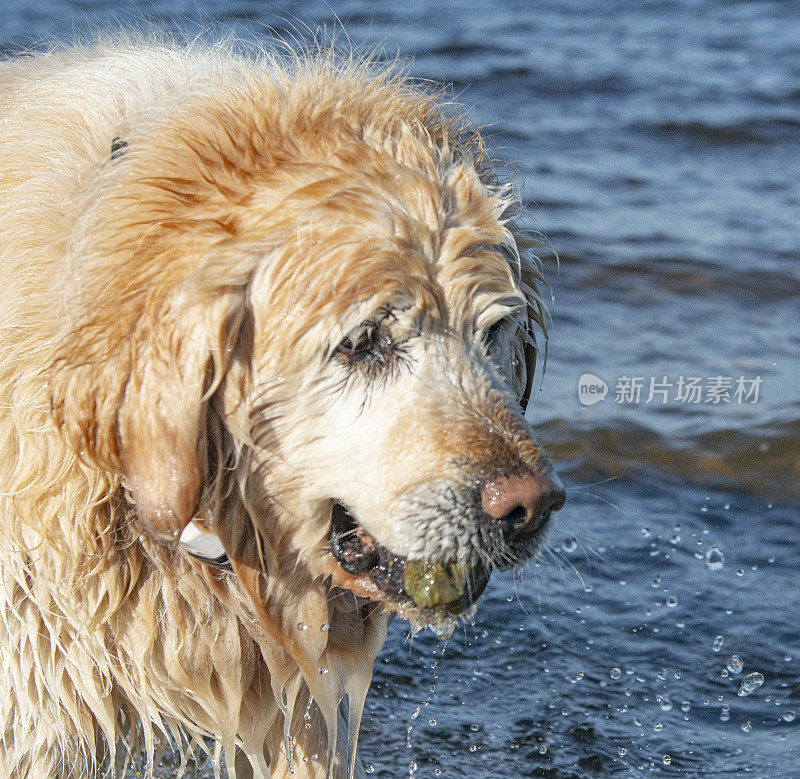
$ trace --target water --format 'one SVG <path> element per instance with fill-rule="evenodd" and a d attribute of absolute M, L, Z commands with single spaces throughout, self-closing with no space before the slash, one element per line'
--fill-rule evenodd
<path fill-rule="evenodd" d="M 544 258 L 554 297 L 547 370 L 530 415 L 555 458 L 570 492 L 541 561 L 520 575 L 494 576 L 472 624 L 461 626 L 445 646 L 428 632 L 408 640 L 408 627 L 396 622 L 376 667 L 360 740 L 363 759 L 375 777 L 523 777 L 633 776 L 645 771 L 671 776 L 800 776 L 800 641 L 796 620 L 800 601 L 800 395 L 800 153 L 800 32 L 796 3 L 702 1 L 684 2 L 528 2 L 375 4 L 366 1 L 257 3 L 244 0 L 177 3 L 135 3 L 136 9 L 156 20 L 183 17 L 257 36 L 269 25 L 285 33 L 294 20 L 336 28 L 332 7 L 354 41 L 412 58 L 415 76 L 451 83 L 476 120 L 487 125 L 501 168 L 524 179 L 525 224 L 546 234 L 561 258 Z M 121 18 L 115 3 L 5 1 L 0 38 L 3 47 Z M 588 373 L 608 385 L 606 399 L 585 407 L 578 399 L 578 379 Z M 760 382 L 758 402 L 735 402 L 738 378 Z M 713 403 L 715 378 L 730 379 L 729 402 Z M 691 377 L 699 379 L 700 402 L 684 402 Z M 638 404 L 625 389 L 637 376 L 643 383 Z"/>

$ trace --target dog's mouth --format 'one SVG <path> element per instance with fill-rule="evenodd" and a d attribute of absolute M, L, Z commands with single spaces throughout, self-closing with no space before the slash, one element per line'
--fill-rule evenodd
<path fill-rule="evenodd" d="M 490 570 L 480 563 L 470 568 L 464 565 L 431 561 L 413 561 L 396 555 L 375 540 L 340 503 L 333 503 L 328 547 L 340 567 L 349 576 L 343 584 L 358 594 L 379 601 L 391 610 L 414 621 L 435 624 L 464 614 L 480 596 L 489 580 Z"/>

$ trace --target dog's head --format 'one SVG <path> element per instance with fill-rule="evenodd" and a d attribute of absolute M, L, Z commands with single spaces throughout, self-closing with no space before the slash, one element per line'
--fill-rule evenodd
<path fill-rule="evenodd" d="M 236 569 L 306 570 L 307 580 L 342 587 L 415 618 L 434 623 L 466 611 L 481 593 L 492 569 L 521 564 L 535 552 L 550 515 L 563 504 L 564 492 L 523 416 L 533 381 L 536 327 L 543 326 L 539 271 L 512 226 L 513 193 L 493 179 L 479 136 L 401 79 L 369 75 L 363 68 L 338 74 L 325 66 L 229 91 L 215 84 L 190 106 L 166 106 L 160 121 L 118 130 L 126 145 L 89 189 L 73 245 L 75 287 L 67 294 L 69 315 L 50 377 L 56 421 L 83 457 L 117 475 L 147 534 L 174 542 L 191 518 L 205 520 L 223 541 Z"/>

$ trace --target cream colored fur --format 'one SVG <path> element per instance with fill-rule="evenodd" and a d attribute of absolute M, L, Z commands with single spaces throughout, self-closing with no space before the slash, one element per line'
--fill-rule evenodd
<path fill-rule="evenodd" d="M 423 485 L 456 481 L 468 465 L 511 447 L 534 464 L 540 457 L 515 401 L 531 390 L 534 324 L 541 319 L 536 267 L 519 250 L 509 221 L 513 194 L 494 180 L 478 134 L 428 94 L 386 70 L 325 54 L 276 57 L 198 45 L 186 47 L 121 40 L 0 62 L 0 775 L 21 779 L 91 777 L 143 750 L 151 762 L 165 737 L 186 750 L 203 750 L 241 776 L 324 777 L 330 755 L 334 776 L 345 776 L 375 658 L 385 638 L 389 612 L 337 566 L 325 547 L 332 499 L 344 500 L 371 533 L 397 553 L 419 558 L 465 558 L 482 553 L 458 527 L 412 520 L 407 505 Z M 415 369 L 369 387 L 330 364 L 337 342 L 382 306 L 397 312 L 393 327 Z M 221 537 L 236 572 L 229 575 L 187 556 L 171 539 L 192 516 Z M 481 344 L 481 333 L 503 316 L 509 323 L 493 357 Z M 349 724 L 336 727 L 341 696 L 349 703 Z M 114 137 L 127 143 L 120 157 L 110 158 Z"/>

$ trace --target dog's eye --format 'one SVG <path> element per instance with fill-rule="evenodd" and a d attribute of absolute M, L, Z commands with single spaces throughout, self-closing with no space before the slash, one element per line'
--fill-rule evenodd
<path fill-rule="evenodd" d="M 343 339 L 333 351 L 332 359 L 346 368 L 349 376 L 359 376 L 367 380 L 386 380 L 392 377 L 400 367 L 407 364 L 407 355 L 404 341 L 395 342 L 388 326 L 384 322 L 385 316 L 382 321 L 369 321 Z"/>
<path fill-rule="evenodd" d="M 490 347 L 495 341 L 506 323 L 506 319 L 500 319 L 484 331 L 482 338 L 482 340 L 485 346 Z"/>
<path fill-rule="evenodd" d="M 337 356 L 352 362 L 368 357 L 372 354 L 379 345 L 379 340 L 378 329 L 373 325 L 369 325 L 360 331 L 358 335 L 354 337 L 349 336 L 344 338 L 336 348 L 334 352 Z"/>

